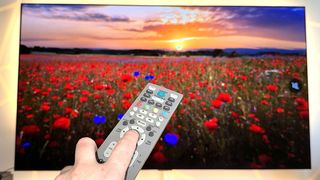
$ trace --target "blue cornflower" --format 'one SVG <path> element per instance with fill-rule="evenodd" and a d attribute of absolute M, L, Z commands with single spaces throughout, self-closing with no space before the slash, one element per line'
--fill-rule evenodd
<path fill-rule="evenodd" d="M 179 139 L 178 135 L 177 135 L 173 133 L 167 133 L 166 135 L 165 133 L 164 140 L 168 145 L 175 145 L 177 144 Z"/>
<path fill-rule="evenodd" d="M 138 71 L 136 71 L 132 74 L 136 77 L 140 75 L 140 72 Z"/>
<path fill-rule="evenodd" d="M 150 75 L 146 75 L 145 78 L 145 80 L 150 80 L 154 79 L 154 76 Z"/>
<path fill-rule="evenodd" d="M 96 125 L 103 124 L 105 121 L 106 123 L 106 117 L 105 116 L 101 116 L 95 115 L 93 119 L 93 121 Z"/>
<path fill-rule="evenodd" d="M 30 145 L 32 144 L 28 141 L 23 142 L 21 145 L 24 149 L 25 148 L 32 146 Z"/>
<path fill-rule="evenodd" d="M 125 114 L 118 114 L 117 119 L 120 120 L 121 120 L 124 115 Z"/>

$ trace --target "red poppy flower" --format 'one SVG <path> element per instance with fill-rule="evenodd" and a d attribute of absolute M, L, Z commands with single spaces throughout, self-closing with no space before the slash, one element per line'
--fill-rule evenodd
<path fill-rule="evenodd" d="M 29 114 L 27 115 L 26 116 L 27 119 L 31 119 L 35 116 L 33 114 Z"/>
<path fill-rule="evenodd" d="M 261 134 L 265 133 L 265 130 L 261 127 L 257 125 L 253 124 L 251 124 L 249 128 L 250 131 L 254 133 Z"/>
<path fill-rule="evenodd" d="M 62 117 L 58 114 L 53 114 L 53 118 L 56 119 L 60 117 Z"/>
<path fill-rule="evenodd" d="M 122 106 L 124 109 L 128 109 L 131 105 L 131 103 L 127 100 L 122 100 Z"/>
<path fill-rule="evenodd" d="M 186 104 L 187 103 L 190 101 L 186 98 L 183 98 L 182 101 L 182 103 Z"/>
<path fill-rule="evenodd" d="M 114 94 L 115 90 L 111 88 L 112 89 L 107 89 L 106 92 L 107 90 L 107 94 L 112 95 Z"/>
<path fill-rule="evenodd" d="M 79 113 L 77 110 L 73 110 L 71 113 L 71 117 L 75 118 L 78 117 Z"/>
<path fill-rule="evenodd" d="M 128 74 L 123 74 L 121 77 L 122 82 L 130 82 L 132 80 L 132 76 Z"/>
<path fill-rule="evenodd" d="M 188 94 L 190 98 L 191 99 L 195 99 L 196 97 L 195 93 L 191 92 L 188 93 Z"/>
<path fill-rule="evenodd" d="M 231 113 L 231 117 L 236 118 L 234 119 L 239 118 L 239 114 L 233 111 Z"/>
<path fill-rule="evenodd" d="M 249 116 L 247 117 L 254 119 L 256 117 L 255 114 L 251 113 L 247 115 Z"/>
<path fill-rule="evenodd" d="M 94 87 L 95 90 L 101 90 L 105 87 L 102 85 L 96 84 Z"/>
<path fill-rule="evenodd" d="M 104 142 L 104 139 L 102 138 L 97 138 L 99 139 L 95 139 L 95 141 L 98 147 Z"/>
<path fill-rule="evenodd" d="M 271 95 L 270 94 L 266 94 L 265 93 L 264 98 L 269 99 L 271 98 Z"/>
<path fill-rule="evenodd" d="M 236 77 L 243 80 L 243 81 L 247 81 L 248 77 L 244 75 L 242 75 L 240 76 Z"/>
<path fill-rule="evenodd" d="M 80 103 L 83 103 L 88 101 L 88 97 L 85 96 L 81 96 L 79 99 Z"/>
<path fill-rule="evenodd" d="M 69 90 L 73 90 L 74 88 L 75 87 L 70 84 L 72 83 L 66 83 L 64 87 L 64 89 Z"/>
<path fill-rule="evenodd" d="M 265 105 L 269 105 L 269 102 L 266 100 L 261 100 L 261 104 Z"/>
<path fill-rule="evenodd" d="M 282 108 L 277 108 L 276 111 L 278 113 L 283 113 L 284 111 L 284 109 Z"/>
<path fill-rule="evenodd" d="M 299 117 L 302 119 L 308 119 L 309 117 L 309 112 L 307 111 L 300 111 L 299 113 Z"/>
<path fill-rule="evenodd" d="M 264 142 L 264 143 L 269 144 L 270 143 L 269 139 L 267 135 L 263 135 L 262 138 Z"/>
<path fill-rule="evenodd" d="M 211 104 L 216 108 L 220 108 L 222 104 L 222 101 L 217 99 L 213 100 L 212 99 Z"/>
<path fill-rule="evenodd" d="M 154 149 L 156 151 L 163 151 L 164 150 L 164 146 L 162 144 L 158 143 L 157 143 Z"/>
<path fill-rule="evenodd" d="M 59 97 L 55 95 L 56 96 L 52 96 L 51 99 L 53 100 L 57 100 Z"/>
<path fill-rule="evenodd" d="M 295 100 L 298 105 L 297 108 L 297 110 L 301 111 L 305 111 L 308 110 L 308 102 L 303 98 L 296 98 L 296 100 Z"/>
<path fill-rule="evenodd" d="M 204 122 L 205 123 L 203 123 L 206 128 L 210 131 L 211 131 L 215 130 L 218 126 L 218 119 L 217 118 L 213 118 L 209 120 Z"/>
<path fill-rule="evenodd" d="M 123 96 L 124 99 L 131 99 L 132 97 L 133 96 L 129 93 L 124 93 Z"/>
<path fill-rule="evenodd" d="M 31 125 L 27 125 L 22 127 L 22 130 L 25 135 L 31 135 L 38 134 L 40 131 L 40 129 L 37 125 L 33 124 Z"/>
<path fill-rule="evenodd" d="M 102 96 L 99 94 L 94 94 L 94 99 L 100 99 Z"/>
<path fill-rule="evenodd" d="M 152 158 L 155 162 L 160 163 L 165 163 L 167 160 L 165 156 L 162 152 L 158 151 L 156 152 L 152 155 Z"/>
<path fill-rule="evenodd" d="M 72 99 L 74 96 L 74 94 L 69 93 L 68 92 L 66 96 L 68 99 Z"/>
<path fill-rule="evenodd" d="M 227 93 L 220 93 L 217 98 L 217 99 L 227 103 L 230 103 L 232 101 L 231 96 Z"/>
<path fill-rule="evenodd" d="M 267 88 L 269 91 L 277 91 L 278 89 L 279 88 L 275 85 L 268 85 Z"/>
<path fill-rule="evenodd" d="M 46 102 L 45 102 L 41 105 L 40 109 L 43 111 L 48 111 L 50 108 L 49 104 Z"/>
<path fill-rule="evenodd" d="M 85 96 L 90 94 L 90 92 L 86 90 L 82 90 L 81 92 L 83 96 L 84 95 Z"/>
<path fill-rule="evenodd" d="M 62 117 L 54 121 L 53 126 L 54 129 L 69 129 L 71 122 L 70 124 L 70 119 L 65 117 Z"/>
<path fill-rule="evenodd" d="M 64 103 L 64 101 L 59 101 L 58 104 L 60 106 L 62 106 Z"/>
<path fill-rule="evenodd" d="M 207 81 L 201 81 L 199 82 L 198 83 L 199 88 L 200 87 L 203 87 L 209 84 L 208 83 Z"/>

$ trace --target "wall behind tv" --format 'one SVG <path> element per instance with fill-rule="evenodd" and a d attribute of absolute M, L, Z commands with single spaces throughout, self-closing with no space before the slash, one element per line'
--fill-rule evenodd
<path fill-rule="evenodd" d="M 67 3 L 102 4 L 162 5 L 239 5 L 244 6 L 248 5 L 269 6 L 305 6 L 306 8 L 308 72 L 309 88 L 310 124 L 311 144 L 312 170 L 185 170 L 159 171 L 155 170 L 149 171 L 144 171 L 138 175 L 139 179 L 204 179 L 229 179 L 233 178 L 242 179 L 320 179 L 320 101 L 320 38 L 320 0 L 230 0 L 226 1 L 216 0 L 153 0 L 118 0 L 114 1 L 100 0 L 5 0 L 1 0 L 0 5 L 0 101 L 0 171 L 13 167 L 14 163 L 15 131 L 16 122 L 18 67 L 18 58 L 20 14 L 20 3 Z M 41 179 L 45 178 L 52 179 L 58 172 L 15 172 L 16 179 L 24 179 L 28 177 L 36 179 Z"/>

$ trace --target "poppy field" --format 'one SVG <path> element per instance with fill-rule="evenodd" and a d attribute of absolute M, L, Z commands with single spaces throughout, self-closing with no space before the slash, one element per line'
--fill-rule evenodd
<path fill-rule="evenodd" d="M 309 121 L 307 78 L 307 62 L 305 56 L 270 55 L 238 57 L 208 57 L 202 56 L 178 57 L 172 56 L 154 57 L 150 56 L 100 55 L 28 54 L 20 54 L 19 72 L 15 169 L 22 170 L 60 169 L 67 165 L 73 164 L 75 145 L 80 138 L 86 136 L 91 137 L 99 147 L 104 140 L 148 82 L 158 84 L 183 94 L 183 99 L 145 165 L 144 168 L 166 168 L 199 169 L 206 168 L 229 169 L 265 168 L 269 169 L 296 168 L 310 168 Z M 290 92 L 289 83 L 291 79 L 299 79 L 303 85 L 301 92 Z"/>

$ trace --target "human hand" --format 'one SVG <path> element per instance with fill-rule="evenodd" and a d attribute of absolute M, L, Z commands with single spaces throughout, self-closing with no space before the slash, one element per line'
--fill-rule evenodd
<path fill-rule="evenodd" d="M 56 180 L 73 179 L 81 180 L 84 179 L 102 179 L 123 180 L 132 157 L 134 153 L 139 136 L 138 132 L 131 130 L 129 130 L 118 143 L 113 151 L 111 155 L 106 163 L 100 164 L 97 162 L 95 154 L 97 149 L 95 142 L 90 138 L 85 137 L 80 139 L 76 145 L 75 158 L 75 162 L 73 166 L 68 166 L 62 169 L 59 175 L 55 178 Z"/>

